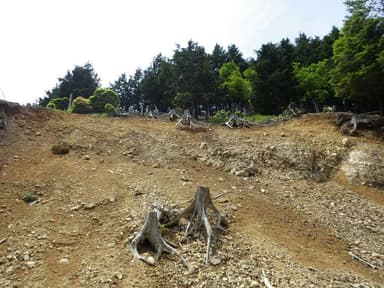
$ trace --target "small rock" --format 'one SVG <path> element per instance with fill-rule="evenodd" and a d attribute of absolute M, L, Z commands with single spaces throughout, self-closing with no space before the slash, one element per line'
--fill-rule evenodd
<path fill-rule="evenodd" d="M 232 203 L 228 205 L 227 208 L 233 210 L 233 211 L 237 211 L 238 209 L 238 208 L 234 203 L 233 205 Z"/>
<path fill-rule="evenodd" d="M 200 147 L 200 149 L 203 149 L 207 147 L 207 143 L 205 142 L 201 142 Z"/>
<path fill-rule="evenodd" d="M 30 269 L 34 268 L 36 266 L 36 262 L 34 261 L 27 261 L 26 263 L 26 267 Z"/>
<path fill-rule="evenodd" d="M 220 264 L 221 264 L 222 260 L 223 259 L 219 256 L 214 256 L 210 258 L 210 263 L 215 266 L 216 266 Z"/>
<path fill-rule="evenodd" d="M 222 177 L 219 177 L 218 180 L 220 182 L 224 182 L 226 180 Z"/>
<path fill-rule="evenodd" d="M 120 272 L 115 272 L 114 277 L 119 280 L 122 280 L 123 278 L 123 274 Z"/>
<path fill-rule="evenodd" d="M 84 204 L 84 209 L 92 209 L 96 207 L 96 204 L 94 203 L 90 203 L 85 205 Z"/>
<path fill-rule="evenodd" d="M 68 264 L 69 263 L 69 259 L 65 257 L 64 257 L 60 259 L 59 262 L 61 264 Z"/>
<path fill-rule="evenodd" d="M 150 256 L 148 256 L 147 255 L 146 260 L 149 264 L 154 265 L 155 264 L 155 260 L 154 257 Z"/>
<path fill-rule="evenodd" d="M 61 155 L 68 154 L 71 148 L 71 146 L 69 144 L 65 143 L 57 143 L 59 144 L 54 144 L 51 149 L 52 153 L 54 154 Z"/>
<path fill-rule="evenodd" d="M 13 274 L 15 269 L 14 266 L 10 266 L 6 268 L 5 272 L 8 276 L 9 275 Z"/>
<path fill-rule="evenodd" d="M 342 145 L 345 146 L 349 146 L 350 142 L 348 138 L 347 139 L 346 137 L 342 139 Z"/>
<path fill-rule="evenodd" d="M 85 155 L 84 158 L 86 160 L 90 160 L 90 156 L 89 155 Z"/>
<path fill-rule="evenodd" d="M 37 132 L 36 131 L 35 136 L 41 136 L 43 134 L 41 132 Z"/>
<path fill-rule="evenodd" d="M 257 281 L 253 281 L 250 283 L 250 287 L 260 287 L 260 285 Z"/>
<path fill-rule="evenodd" d="M 84 206 L 84 204 L 81 204 L 74 206 L 69 209 L 72 211 L 76 211 L 80 209 Z"/>

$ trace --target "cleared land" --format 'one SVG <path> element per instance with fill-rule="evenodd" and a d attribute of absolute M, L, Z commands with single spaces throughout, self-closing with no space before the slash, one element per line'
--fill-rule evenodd
<path fill-rule="evenodd" d="M 332 123 L 332 114 L 310 115 L 271 126 L 232 130 L 221 126 L 213 126 L 210 132 L 192 133 L 175 129 L 175 123 L 164 120 L 151 120 L 140 118 L 113 118 L 77 115 L 42 109 L 26 109 L 8 118 L 8 130 L 0 130 L 0 287 L 264 287 L 262 271 L 274 287 L 384 287 L 384 190 L 349 183 L 342 168 L 353 149 L 368 147 L 378 151 L 384 151 L 384 142 L 369 134 L 352 137 L 343 136 Z M 204 238 L 184 240 L 181 230 L 163 229 L 164 237 L 177 244 L 176 250 L 192 265 L 193 272 L 189 274 L 177 257 L 163 254 L 155 267 L 133 258 L 128 249 L 131 240 L 143 224 L 145 216 L 156 200 L 167 207 L 192 199 L 198 185 L 209 187 L 212 196 L 231 191 L 213 202 L 229 221 L 229 228 L 223 233 L 217 233 L 213 243 L 213 264 L 205 267 L 204 260 L 206 245 Z M 52 145 L 62 141 L 69 143 L 73 147 L 67 155 L 56 155 L 51 152 Z M 39 196 L 39 201 L 31 205 L 22 200 L 27 194 Z M 375 269 L 352 257 L 349 252 L 369 262 Z"/>

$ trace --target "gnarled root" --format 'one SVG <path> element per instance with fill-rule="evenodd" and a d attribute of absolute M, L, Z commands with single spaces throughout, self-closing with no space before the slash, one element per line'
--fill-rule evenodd
<path fill-rule="evenodd" d="M 130 246 L 130 251 L 133 253 L 134 257 L 139 259 L 153 266 L 159 259 L 162 253 L 164 252 L 177 255 L 182 261 L 185 267 L 189 268 L 188 264 L 182 256 L 173 248 L 163 239 L 159 230 L 159 222 L 158 211 L 154 210 L 149 212 L 147 216 L 143 227 L 133 240 Z M 138 249 L 138 245 L 142 243 L 146 239 L 157 253 L 156 260 L 153 260 L 153 258 L 143 256 L 139 254 Z"/>
<path fill-rule="evenodd" d="M 187 236 L 191 234 L 198 234 L 202 224 L 203 224 L 207 235 L 207 248 L 205 260 L 206 266 L 209 261 L 211 240 L 212 236 L 212 230 L 207 214 L 207 208 L 213 209 L 213 214 L 217 217 L 216 228 L 221 230 L 225 230 L 221 225 L 221 223 L 225 223 L 225 220 L 222 216 L 219 211 L 214 205 L 210 195 L 209 188 L 205 187 L 198 186 L 196 191 L 195 196 L 191 204 L 185 209 L 179 213 L 176 217 L 164 225 L 169 226 L 183 218 L 190 219 L 186 229 L 185 234 Z"/>

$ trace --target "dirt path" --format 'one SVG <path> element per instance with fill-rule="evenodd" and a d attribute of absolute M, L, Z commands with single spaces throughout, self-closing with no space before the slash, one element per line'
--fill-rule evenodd
<path fill-rule="evenodd" d="M 232 130 L 218 126 L 205 133 L 192 133 L 176 130 L 172 122 L 134 118 L 111 118 L 66 114 L 43 109 L 36 110 L 30 109 L 12 117 L 8 131 L 0 131 L 0 218 L 0 287 L 263 287 L 262 270 L 275 287 L 384 287 L 384 233 L 382 225 L 384 218 L 383 191 L 349 183 L 338 168 L 352 147 L 340 144 L 344 138 L 330 122 L 330 116 L 310 116 L 268 127 L 254 127 L 250 129 Z M 165 231 L 165 235 L 180 245 L 176 248 L 192 264 L 193 272 L 188 274 L 176 257 L 164 255 L 154 268 L 134 259 L 126 248 L 143 223 L 145 216 L 155 201 L 168 206 L 191 199 L 198 185 L 209 187 L 212 195 L 229 192 L 213 202 L 229 220 L 228 230 L 223 234 L 216 234 L 214 245 L 215 265 L 204 266 L 205 242 L 203 238 L 185 241 L 179 231 Z M 64 140 L 73 146 L 68 155 L 51 154 L 51 145 Z M 348 139 L 356 146 L 369 143 L 384 146 L 378 139 L 361 137 Z M 373 269 L 353 259 L 347 252 L 352 252 L 378 267 Z M 33 205 L 26 204 L 21 198 L 30 193 L 39 196 L 39 201 Z M 235 176 L 248 167 L 255 167 L 253 177 Z"/>

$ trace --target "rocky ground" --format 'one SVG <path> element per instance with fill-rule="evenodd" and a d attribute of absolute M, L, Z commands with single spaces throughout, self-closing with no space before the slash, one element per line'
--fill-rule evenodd
<path fill-rule="evenodd" d="M 26 108 L 8 118 L 8 130 L 0 130 L 0 287 L 266 287 L 266 279 L 275 287 L 384 287 L 384 191 L 383 140 L 363 131 L 356 137 L 346 137 L 332 124 L 333 114 L 313 115 L 271 125 L 233 130 L 222 126 L 212 126 L 210 132 L 194 133 L 175 129 L 175 123 L 160 119 L 116 118 L 76 115 L 43 109 Z M 141 227 L 154 202 L 178 209 L 186 208 L 198 185 L 209 187 L 212 197 L 227 192 L 213 202 L 228 220 L 228 229 L 215 233 L 210 266 L 203 263 L 207 245 L 203 234 L 197 238 L 184 238 L 185 222 L 176 227 L 162 229 L 163 236 L 177 245 L 176 249 L 191 265 L 188 271 L 177 256 L 163 254 L 155 267 L 133 258 L 128 250 L 129 244 Z M 52 145 L 65 141 L 71 148 L 68 154 L 59 155 L 52 153 Z M 156 256 L 153 252 L 145 250 L 144 254 Z"/>

